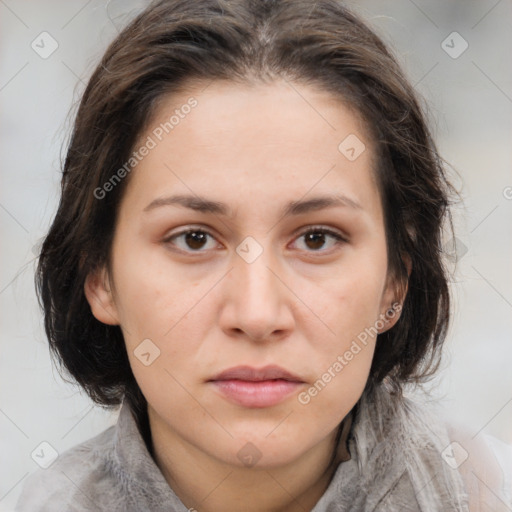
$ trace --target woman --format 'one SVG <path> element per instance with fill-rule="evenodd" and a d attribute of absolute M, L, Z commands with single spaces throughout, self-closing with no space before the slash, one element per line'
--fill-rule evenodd
<path fill-rule="evenodd" d="M 415 93 L 379 37 L 337 1 L 164 1 L 154 2 L 122 31 L 106 52 L 83 94 L 65 162 L 60 206 L 41 251 L 37 280 L 49 343 L 65 368 L 99 405 L 122 406 L 117 425 L 59 457 L 51 467 L 31 477 L 21 497 L 18 510 L 284 511 L 509 510 L 500 467 L 485 445 L 440 420 L 403 393 L 407 386 L 426 380 L 437 367 L 449 319 L 449 292 L 441 252 L 441 229 L 449 218 L 450 187 Z"/>

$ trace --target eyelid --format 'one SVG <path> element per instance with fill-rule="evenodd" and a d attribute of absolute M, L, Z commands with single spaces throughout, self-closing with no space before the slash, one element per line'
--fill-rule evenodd
<path fill-rule="evenodd" d="M 321 233 L 332 237 L 335 241 L 332 247 L 328 249 L 310 250 L 306 250 L 302 251 L 309 257 L 316 258 L 326 257 L 330 255 L 335 251 L 341 247 L 339 246 L 349 243 L 348 236 L 341 232 L 333 228 L 323 225 L 311 225 L 304 229 L 301 229 L 294 238 L 293 243 L 294 243 L 303 236 L 310 232 L 317 233 Z"/>
<path fill-rule="evenodd" d="M 201 225 L 189 225 L 177 231 L 164 236 L 162 240 L 163 243 L 170 243 L 171 240 L 175 238 L 186 234 L 192 232 L 196 232 L 201 231 L 217 241 L 217 237 L 214 234 L 211 229 L 205 226 Z M 183 251 L 189 253 L 194 253 L 198 254 L 202 252 L 206 252 L 207 251 Z M 178 248 L 178 250 L 183 250 Z"/>
<path fill-rule="evenodd" d="M 313 225 L 309 226 L 304 229 L 300 229 L 295 236 L 297 237 L 305 234 L 309 232 L 316 231 L 331 235 L 337 237 L 346 242 L 350 241 L 347 235 L 338 229 L 332 228 L 328 226 L 319 224 L 321 225 Z"/>
<path fill-rule="evenodd" d="M 294 235 L 293 243 L 299 238 L 310 232 L 319 232 L 333 237 L 336 241 L 335 246 L 349 242 L 348 237 L 343 233 L 333 228 L 323 225 L 312 225 L 304 228 L 300 228 Z M 217 241 L 217 239 L 210 228 L 200 225 L 189 225 L 174 233 L 165 236 L 162 241 L 169 244 L 172 239 L 186 234 L 192 232 L 199 231 L 204 233 Z M 190 254 L 199 254 L 209 252 L 202 250 L 185 250 L 177 248 L 180 251 Z M 316 251 L 305 251 L 309 253 L 321 255 L 330 251 L 320 250 Z"/>

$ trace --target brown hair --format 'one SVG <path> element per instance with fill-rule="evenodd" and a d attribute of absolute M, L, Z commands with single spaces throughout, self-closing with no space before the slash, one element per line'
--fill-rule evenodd
<path fill-rule="evenodd" d="M 450 187 L 417 97 L 382 40 L 338 0 L 203 0 L 197 3 L 186 0 L 162 0 L 152 3 L 126 27 L 110 45 L 88 83 L 80 102 L 63 167 L 61 198 L 56 216 L 42 247 L 36 277 L 38 296 L 45 315 L 45 328 L 52 350 L 67 370 L 98 404 L 115 405 L 126 397 L 133 407 L 141 408 L 145 401 L 132 374 L 120 328 L 99 323 L 93 316 L 83 290 L 86 275 L 101 265 L 108 264 L 117 212 L 129 175 L 100 200 L 95 193 L 128 159 L 138 138 L 157 107 L 160 99 L 196 80 L 232 80 L 240 83 L 269 82 L 278 78 L 310 84 L 329 91 L 360 114 L 376 144 L 376 173 L 383 202 L 390 272 L 400 284 L 408 281 L 404 255 L 409 257 L 412 268 L 400 319 L 394 327 L 378 337 L 368 386 L 380 382 L 386 376 L 398 385 L 427 378 L 436 370 L 449 319 L 449 291 L 442 263 L 441 229 L 448 211 Z"/>

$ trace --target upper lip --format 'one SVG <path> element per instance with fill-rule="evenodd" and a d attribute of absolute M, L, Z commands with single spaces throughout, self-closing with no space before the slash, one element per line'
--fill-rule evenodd
<path fill-rule="evenodd" d="M 296 382 L 303 382 L 303 380 L 299 377 L 276 365 L 270 365 L 259 369 L 248 366 L 240 366 L 231 368 L 223 371 L 210 380 L 213 381 L 227 380 L 260 381 L 279 379 Z"/>

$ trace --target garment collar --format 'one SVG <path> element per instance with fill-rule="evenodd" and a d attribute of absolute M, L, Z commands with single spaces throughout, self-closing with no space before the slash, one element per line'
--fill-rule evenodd
<path fill-rule="evenodd" d="M 121 408 L 114 434 L 114 470 L 122 481 L 127 492 L 133 495 L 133 501 L 138 506 L 155 512 L 184 511 L 188 510 L 169 485 L 148 450 L 129 405 L 125 402 Z M 348 440 L 352 425 L 352 414 L 349 413 L 342 424 L 336 459 L 337 469 L 325 493 L 315 507 L 313 512 L 320 512 L 331 510 L 328 506 L 335 501 L 341 490 L 351 482 L 357 479 L 357 464 L 350 452 L 355 452 L 355 448 L 349 449 Z"/>

